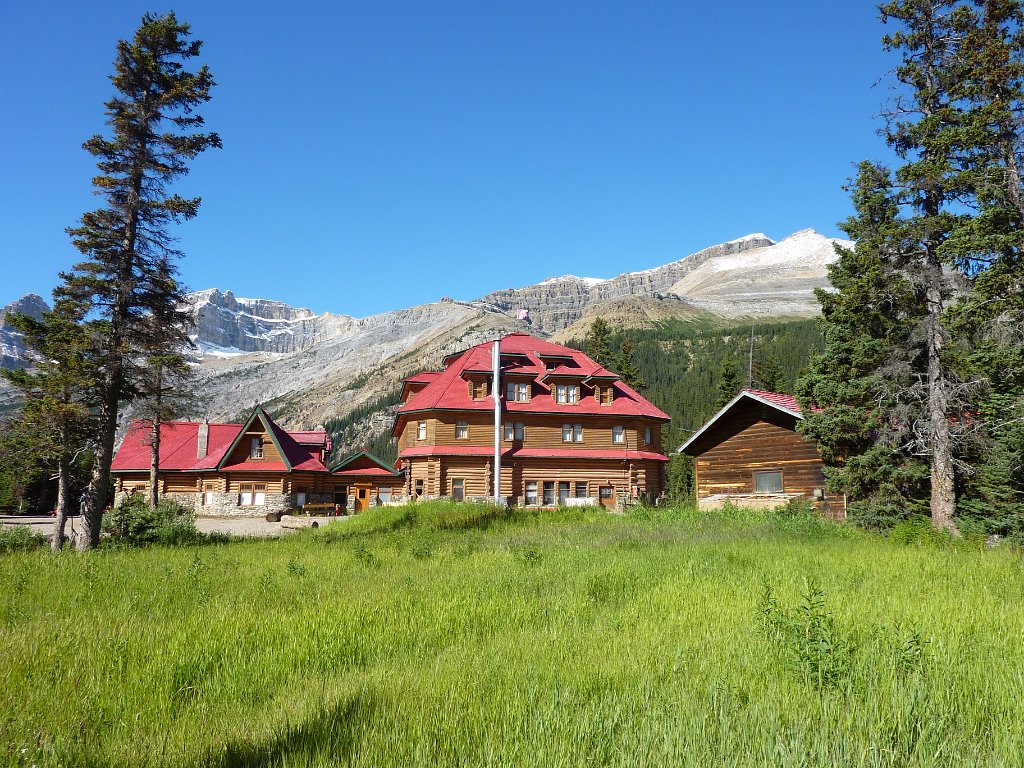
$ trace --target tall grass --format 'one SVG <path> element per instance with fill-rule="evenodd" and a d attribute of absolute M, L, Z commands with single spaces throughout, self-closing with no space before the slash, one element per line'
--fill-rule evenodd
<path fill-rule="evenodd" d="M 1024 751 L 1024 563 L 1011 551 L 933 541 L 895 542 L 802 516 L 784 518 L 736 510 L 711 516 L 690 510 L 642 510 L 622 518 L 587 509 L 524 513 L 470 505 L 424 504 L 378 510 L 276 541 L 74 554 L 12 553 L 0 558 L 5 589 L 0 599 L 0 751 L 12 765 L 378 766 L 455 765 L 1018 766 Z"/>

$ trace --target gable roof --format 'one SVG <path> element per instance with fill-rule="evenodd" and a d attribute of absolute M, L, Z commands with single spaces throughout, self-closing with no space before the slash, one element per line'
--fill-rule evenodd
<path fill-rule="evenodd" d="M 291 433 L 278 426 L 261 407 L 257 407 L 244 424 L 220 423 L 208 423 L 207 453 L 203 458 L 197 458 L 198 439 L 200 428 L 205 422 L 185 421 L 162 422 L 160 426 L 160 471 L 302 471 L 327 472 L 326 468 L 319 459 L 319 451 L 330 447 L 326 432 L 308 430 Z M 258 466 L 237 464 L 225 465 L 226 461 L 254 418 L 260 418 L 282 456 L 282 462 L 261 462 Z M 150 423 L 136 419 L 131 424 L 112 462 L 111 472 L 136 472 L 149 470 L 151 460 Z"/>
<path fill-rule="evenodd" d="M 602 405 L 592 397 L 582 397 L 577 404 L 556 404 L 550 396 L 551 386 L 544 380 L 554 371 L 549 371 L 543 359 L 569 359 L 574 367 L 556 367 L 556 371 L 570 372 L 573 378 L 585 378 L 594 375 L 602 378 L 615 375 L 578 350 L 542 340 L 524 333 L 514 333 L 501 338 L 501 355 L 515 358 L 501 369 L 505 372 L 533 378 L 534 395 L 529 402 L 504 401 L 503 406 L 507 414 L 536 413 L 570 415 L 593 415 L 627 417 L 644 417 L 667 421 L 671 418 L 620 380 L 609 379 L 609 385 L 614 387 L 615 393 L 611 403 Z M 465 371 L 491 372 L 493 342 L 485 342 L 449 356 L 445 359 L 446 368 L 400 407 L 394 428 L 396 432 L 407 414 L 431 410 L 491 411 L 494 405 L 490 397 L 480 400 L 473 400 L 462 377 Z"/>
<path fill-rule="evenodd" d="M 801 420 L 804 418 L 803 413 L 796 398 L 791 395 L 748 388 L 744 388 L 728 403 L 677 449 L 676 453 L 685 453 L 687 448 L 695 442 L 738 403 L 746 400 L 759 402 Z"/>
<path fill-rule="evenodd" d="M 361 451 L 344 459 L 330 469 L 331 475 L 385 475 L 398 476 L 403 474 L 368 451 Z M 361 459 L 370 461 L 371 467 L 351 467 Z"/>

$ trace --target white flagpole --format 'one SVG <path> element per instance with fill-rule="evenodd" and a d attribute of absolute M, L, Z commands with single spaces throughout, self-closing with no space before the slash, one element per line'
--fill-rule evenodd
<path fill-rule="evenodd" d="M 493 342 L 492 367 L 492 392 L 494 407 L 494 462 L 493 467 L 494 499 L 497 504 L 501 505 L 501 448 L 502 440 L 500 370 L 500 338 Z"/>

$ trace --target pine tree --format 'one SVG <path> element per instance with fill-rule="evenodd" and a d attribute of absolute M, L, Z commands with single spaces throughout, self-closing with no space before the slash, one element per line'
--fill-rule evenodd
<path fill-rule="evenodd" d="M 586 350 L 588 355 L 601 365 L 606 367 L 611 364 L 610 334 L 611 334 L 609 326 L 603 318 L 598 317 L 591 324 L 587 340 Z"/>
<path fill-rule="evenodd" d="M 89 448 L 95 423 L 91 413 L 97 401 L 98 363 L 93 335 L 97 325 L 84 323 L 85 306 L 58 300 L 53 310 L 38 320 L 26 315 L 12 315 L 7 320 L 23 334 L 23 339 L 33 358 L 33 366 L 27 370 L 4 371 L 4 376 L 21 391 L 25 401 L 14 428 L 37 462 L 54 468 L 57 482 L 57 496 L 51 547 L 60 550 L 65 538 L 65 525 L 70 512 L 72 467 L 78 455 Z"/>
<path fill-rule="evenodd" d="M 622 341 L 617 359 L 615 371 L 619 376 L 622 382 L 636 391 L 640 391 L 647 386 L 634 359 L 634 346 L 631 339 L 627 338 Z"/>
<path fill-rule="evenodd" d="M 753 367 L 753 376 L 757 384 L 766 391 L 777 392 L 783 391 L 783 372 L 778 357 L 772 349 L 766 348 L 759 352 Z"/>
<path fill-rule="evenodd" d="M 123 398 L 132 399 L 145 356 L 153 353 L 151 317 L 160 318 L 166 344 L 162 352 L 172 353 L 187 342 L 183 288 L 177 283 L 174 262 L 178 255 L 168 230 L 171 224 L 195 217 L 201 201 L 167 193 L 168 184 L 188 173 L 188 162 L 205 150 L 222 144 L 216 133 L 196 132 L 205 122 L 194 110 L 209 99 L 214 80 L 205 65 L 192 73 L 184 63 L 200 54 L 202 42 L 190 39 L 190 26 L 179 22 L 173 12 L 163 16 L 146 14 L 131 41 L 119 41 L 112 80 L 117 94 L 106 104 L 112 137 L 93 136 L 83 146 L 96 159 L 100 173 L 92 182 L 105 201 L 104 207 L 83 215 L 79 225 L 69 230 L 74 245 L 88 258 L 63 277 L 59 295 L 89 304 L 108 324 L 103 347 L 100 411 L 95 458 L 83 512 L 84 535 L 80 541 L 81 548 L 98 546 L 102 512 L 106 498 L 119 405 Z"/>
<path fill-rule="evenodd" d="M 723 362 L 720 372 L 717 390 L 717 396 L 714 406 L 715 410 L 721 409 L 733 399 L 739 391 L 741 387 L 741 382 L 735 360 L 731 357 L 727 357 Z"/>

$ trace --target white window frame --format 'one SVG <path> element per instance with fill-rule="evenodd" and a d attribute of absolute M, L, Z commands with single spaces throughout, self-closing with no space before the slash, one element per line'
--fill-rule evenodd
<path fill-rule="evenodd" d="M 425 440 L 427 436 L 427 426 L 426 421 L 419 421 L 417 428 L 417 440 Z"/>
<path fill-rule="evenodd" d="M 625 444 L 625 430 L 623 426 L 613 426 L 612 431 L 612 440 L 613 444 Z"/>
<path fill-rule="evenodd" d="M 524 488 L 524 499 L 526 505 L 538 505 L 538 481 L 526 481 Z"/>
<path fill-rule="evenodd" d="M 455 426 L 455 438 L 461 440 L 469 440 L 469 423 L 465 420 L 457 420 Z"/>
<path fill-rule="evenodd" d="M 516 401 L 521 402 L 529 402 L 530 396 L 530 385 L 524 382 L 520 382 L 515 384 L 516 390 Z"/>
<path fill-rule="evenodd" d="M 573 427 L 573 441 L 577 443 L 581 443 L 584 441 L 583 430 L 583 424 L 574 424 Z"/>
<path fill-rule="evenodd" d="M 264 449 L 263 451 L 264 444 L 262 436 L 255 436 L 250 438 L 250 452 L 249 459 L 260 459 L 264 458 Z"/>
<path fill-rule="evenodd" d="M 573 440 L 573 424 L 562 424 L 562 443 L 571 443 Z"/>
<path fill-rule="evenodd" d="M 512 441 L 514 437 L 514 427 L 513 423 L 507 422 L 503 425 L 504 434 L 502 438 L 506 441 Z"/>

